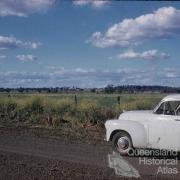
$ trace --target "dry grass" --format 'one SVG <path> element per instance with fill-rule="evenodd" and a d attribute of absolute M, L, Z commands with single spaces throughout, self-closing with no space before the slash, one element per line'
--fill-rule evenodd
<path fill-rule="evenodd" d="M 138 94 L 134 95 L 122 94 L 120 96 L 120 104 L 118 104 L 117 99 L 117 95 L 106 95 L 86 94 L 81 94 L 77 95 L 77 102 L 75 101 L 74 94 L 62 95 L 50 95 L 44 94 L 34 95 L 14 94 L 10 96 L 4 94 L 0 96 L 0 127 L 23 127 L 34 128 L 34 127 L 50 129 L 57 133 L 66 134 L 73 137 L 76 134 L 77 137 L 85 137 L 92 136 L 96 132 L 99 134 L 98 137 L 102 138 L 103 126 L 104 122 L 108 119 L 116 118 L 124 110 L 131 110 L 148 109 L 152 109 L 158 102 L 162 97 L 164 95 L 152 94 Z"/>

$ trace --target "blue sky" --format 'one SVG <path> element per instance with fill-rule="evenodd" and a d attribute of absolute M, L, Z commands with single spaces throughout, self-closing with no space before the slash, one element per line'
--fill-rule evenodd
<path fill-rule="evenodd" d="M 180 6 L 179 2 L 140 2 L 106 1 L 81 0 L 77 1 L 57 0 L 0 0 L 0 7 L 0 81 L 1 87 L 52 87 L 61 86 L 96 87 L 103 87 L 108 84 L 119 85 L 135 84 L 136 85 L 157 85 L 180 86 L 180 62 L 179 58 L 180 54 L 179 50 L 180 44 Z"/>

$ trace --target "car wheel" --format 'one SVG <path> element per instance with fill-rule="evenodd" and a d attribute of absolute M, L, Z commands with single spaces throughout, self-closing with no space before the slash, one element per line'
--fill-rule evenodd
<path fill-rule="evenodd" d="M 133 148 L 131 137 L 125 132 L 119 132 L 115 134 L 112 139 L 112 143 L 114 150 L 118 152 L 122 155 L 128 155 Z"/>

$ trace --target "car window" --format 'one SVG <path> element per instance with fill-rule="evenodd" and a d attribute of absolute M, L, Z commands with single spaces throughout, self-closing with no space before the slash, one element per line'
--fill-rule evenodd
<path fill-rule="evenodd" d="M 158 109 L 157 109 L 155 113 L 158 114 L 164 114 L 164 109 L 165 103 L 161 103 L 161 104 Z"/>
<path fill-rule="evenodd" d="M 176 108 L 175 114 L 178 116 L 180 116 L 180 101 Z"/>
<path fill-rule="evenodd" d="M 180 104 L 180 101 L 171 101 L 169 102 L 173 110 L 176 110 Z"/>
<path fill-rule="evenodd" d="M 176 111 L 176 115 L 179 116 L 180 116 L 180 106 L 179 106 Z"/>
<path fill-rule="evenodd" d="M 170 102 L 165 102 L 164 114 L 167 115 L 175 115 L 175 110 L 173 104 Z"/>
<path fill-rule="evenodd" d="M 166 101 L 168 102 L 163 102 L 156 111 L 155 113 L 157 114 L 172 115 L 180 115 L 180 102 L 178 101 Z"/>

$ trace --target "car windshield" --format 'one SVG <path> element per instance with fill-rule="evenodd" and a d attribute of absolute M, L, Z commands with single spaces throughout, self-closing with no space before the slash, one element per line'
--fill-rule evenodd
<path fill-rule="evenodd" d="M 157 114 L 172 115 L 179 115 L 180 113 L 180 101 L 166 101 L 168 102 L 164 102 L 160 103 L 160 104 L 156 111 L 154 112 Z"/>

